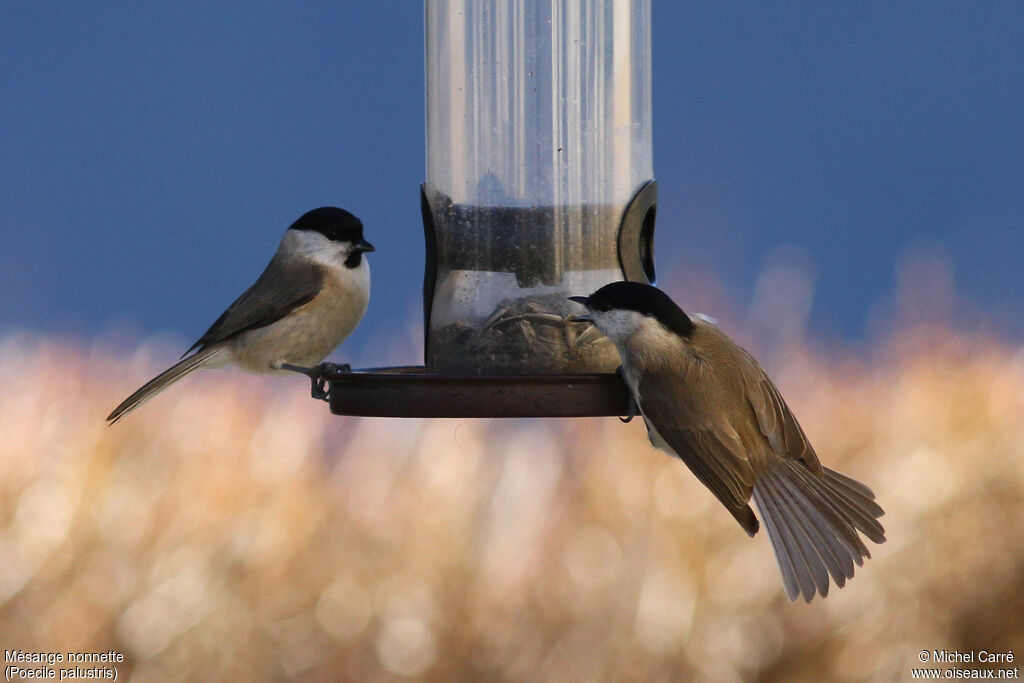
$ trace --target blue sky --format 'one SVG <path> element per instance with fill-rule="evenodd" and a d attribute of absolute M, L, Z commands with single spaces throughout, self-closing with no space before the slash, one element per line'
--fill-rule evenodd
<path fill-rule="evenodd" d="M 372 364 L 377 341 L 403 331 L 420 314 L 423 249 L 417 189 L 424 176 L 422 4 L 415 2 L 308 2 L 297 8 L 275 3 L 120 3 L 4 2 L 0 16 L 0 329 L 27 328 L 89 336 L 128 323 L 142 336 L 167 330 L 191 343 L 262 270 L 286 225 L 307 209 L 327 203 L 346 207 L 361 217 L 375 246 L 372 309 L 352 342 L 358 355 Z M 1024 337 L 1021 263 L 1024 244 L 1024 6 L 1021 2 L 678 3 L 653 0 L 654 167 L 660 190 L 656 254 L 662 284 L 693 268 L 714 272 L 740 306 L 748 302 L 766 258 L 784 244 L 795 246 L 813 265 L 815 291 L 809 322 L 812 332 L 858 340 L 867 333 L 871 312 L 896 287 L 898 265 L 918 248 L 947 255 L 958 294 L 1006 333 Z"/>

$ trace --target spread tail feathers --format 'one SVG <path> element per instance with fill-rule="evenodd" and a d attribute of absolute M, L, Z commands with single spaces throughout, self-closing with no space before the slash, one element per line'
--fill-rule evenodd
<path fill-rule="evenodd" d="M 858 531 L 877 544 L 885 542 L 884 529 L 876 519 L 884 514 L 868 487 L 837 472 L 824 468 L 824 478 L 817 476 L 796 461 L 786 461 L 756 480 L 753 489 L 754 499 L 765 523 L 789 599 L 794 600 L 801 595 L 809 604 L 817 591 L 823 598 L 828 594 L 829 574 L 840 589 L 854 574 L 854 563 L 859 566 L 871 555 L 858 535 Z"/>
<path fill-rule="evenodd" d="M 111 424 L 115 423 L 123 416 L 178 380 L 200 367 L 214 355 L 220 351 L 219 346 L 203 350 L 180 361 L 145 384 L 116 407 L 106 419 Z"/>

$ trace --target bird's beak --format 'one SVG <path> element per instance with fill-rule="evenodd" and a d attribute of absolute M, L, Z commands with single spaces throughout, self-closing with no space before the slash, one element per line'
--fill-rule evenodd
<path fill-rule="evenodd" d="M 367 241 L 361 239 L 353 243 L 353 251 L 360 252 L 371 252 L 375 251 L 375 247 Z"/>
<path fill-rule="evenodd" d="M 568 317 L 568 322 L 593 322 L 588 313 L 583 315 Z M 589 303 L 589 297 L 585 296 L 569 296 L 567 300 L 573 301 L 587 307 Z"/>

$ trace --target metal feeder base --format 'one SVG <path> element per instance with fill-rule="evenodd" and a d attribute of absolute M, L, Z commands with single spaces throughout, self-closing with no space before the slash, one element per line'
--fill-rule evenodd
<path fill-rule="evenodd" d="M 348 373 L 334 372 L 322 375 L 329 383 L 329 400 L 331 412 L 340 415 L 375 417 L 467 418 L 624 416 L 630 413 L 629 392 L 621 377 L 614 373 L 543 375 L 453 376 L 429 374 L 423 366 L 372 368 Z"/>

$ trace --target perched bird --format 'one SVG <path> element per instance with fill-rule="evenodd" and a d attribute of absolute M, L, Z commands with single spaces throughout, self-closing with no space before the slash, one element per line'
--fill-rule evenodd
<path fill-rule="evenodd" d="M 121 403 L 106 419 L 111 424 L 170 385 L 198 368 L 218 368 L 233 363 L 251 372 L 270 372 L 284 368 L 311 370 L 344 341 L 360 322 L 367 308 L 370 290 L 370 269 L 364 254 L 375 249 L 363 236 L 363 226 L 358 218 L 341 208 L 323 207 L 306 212 L 286 230 L 277 251 L 256 282 L 236 300 L 226 310 L 176 364 L 148 382 Z"/>
<path fill-rule="evenodd" d="M 679 457 L 752 537 L 760 525 L 749 503 L 752 496 L 764 521 L 790 601 L 801 595 L 809 603 L 816 593 L 827 596 L 830 577 L 841 588 L 870 554 L 857 531 L 876 543 L 885 542 L 884 529 L 876 519 L 884 514 L 869 487 L 821 465 L 812 446 L 774 384 L 754 358 L 703 316 L 685 314 L 665 293 L 650 285 L 631 282 L 612 282 L 587 297 L 569 297 L 587 308 L 586 318 L 615 343 L 622 359 L 621 371 L 654 446 Z"/>

